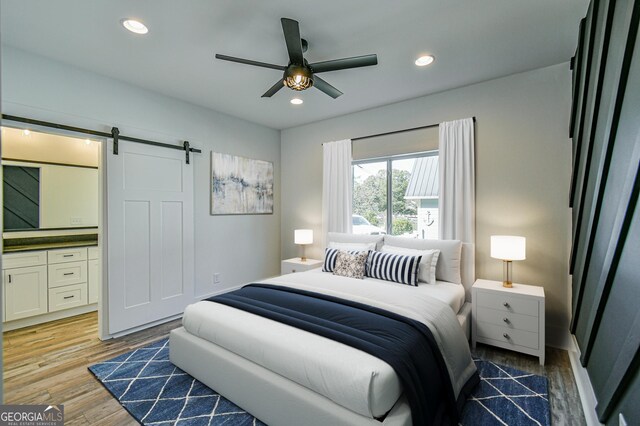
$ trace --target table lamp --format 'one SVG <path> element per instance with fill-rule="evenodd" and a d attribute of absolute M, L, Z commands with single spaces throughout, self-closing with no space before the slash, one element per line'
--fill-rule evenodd
<path fill-rule="evenodd" d="M 517 260 L 523 260 L 527 257 L 525 255 L 526 249 L 526 241 L 525 237 L 517 236 L 508 236 L 499 235 L 495 236 L 491 236 L 491 257 L 494 258 L 503 260 L 503 287 L 512 288 L 512 261 Z"/>
<path fill-rule="evenodd" d="M 313 242 L 313 230 L 309 229 L 298 229 L 294 231 L 294 243 L 302 246 L 302 255 L 300 259 L 303 263 L 307 260 L 305 256 L 305 245 L 312 244 Z"/>

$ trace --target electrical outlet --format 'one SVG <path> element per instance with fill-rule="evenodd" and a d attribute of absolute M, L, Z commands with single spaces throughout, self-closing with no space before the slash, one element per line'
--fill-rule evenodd
<path fill-rule="evenodd" d="M 619 413 L 619 426 L 627 426 L 627 423 L 625 418 L 623 414 L 621 413 Z"/>
<path fill-rule="evenodd" d="M 220 284 L 221 282 L 220 273 L 214 273 L 213 276 L 213 283 L 216 284 Z"/>

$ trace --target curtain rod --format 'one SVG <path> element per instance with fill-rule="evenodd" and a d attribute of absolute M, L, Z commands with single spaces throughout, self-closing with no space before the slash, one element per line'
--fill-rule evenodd
<path fill-rule="evenodd" d="M 353 138 L 352 137 L 351 141 L 355 141 L 365 139 L 396 134 L 413 131 L 436 127 L 439 126 L 439 123 L 436 124 L 433 124 L 405 129 L 370 135 Z M 476 121 L 476 116 L 472 117 L 474 124 Z"/>
<path fill-rule="evenodd" d="M 137 138 L 120 135 L 116 128 L 114 127 L 111 132 L 104 132 L 49 122 L 33 119 L 5 114 L 2 114 L 2 118 L 6 120 L 13 121 L 69 131 L 108 138 L 114 138 L 115 135 L 117 139 L 157 146 L 188 151 L 196 153 L 201 153 L 200 149 L 189 147 L 188 142 L 185 141 L 183 145 L 175 145 L 158 142 Z M 117 154 L 117 147 L 114 153 Z M 114 129 L 118 133 L 114 134 Z"/>

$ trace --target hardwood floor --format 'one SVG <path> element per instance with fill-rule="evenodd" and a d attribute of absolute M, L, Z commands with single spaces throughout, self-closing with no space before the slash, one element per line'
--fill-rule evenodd
<path fill-rule="evenodd" d="M 148 344 L 166 336 L 170 330 L 180 326 L 180 319 L 123 337 L 102 342 L 97 337 L 97 315 L 96 312 L 4 333 L 4 387 L 5 403 L 35 404 L 65 404 L 65 425 L 120 425 L 137 424 L 86 368 L 91 365 Z M 544 367 L 539 366 L 537 358 L 479 344 L 474 353 L 485 359 L 537 374 L 545 375 L 549 378 L 552 425 L 585 425 L 580 401 L 566 351 L 548 348 L 546 353 L 547 363 Z"/>
<path fill-rule="evenodd" d="M 98 362 L 109 359 L 167 336 L 170 330 L 180 326 L 181 322 L 177 320 L 120 338 L 104 341 L 98 340 L 97 313 L 94 312 L 74 317 L 4 333 L 4 403 L 37 404 L 64 404 L 65 425 L 125 425 L 137 423 L 96 379 L 86 368 Z"/>

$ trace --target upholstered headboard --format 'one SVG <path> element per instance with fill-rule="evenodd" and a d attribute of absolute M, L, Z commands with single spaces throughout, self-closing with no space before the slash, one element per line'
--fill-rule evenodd
<path fill-rule="evenodd" d="M 462 243 L 461 264 L 461 273 L 462 283 L 465 288 L 465 294 L 467 303 L 471 301 L 471 288 L 475 281 L 475 249 L 474 244 L 468 243 Z"/>
<path fill-rule="evenodd" d="M 455 241 L 431 240 L 427 240 L 408 238 L 399 236 L 381 235 L 359 235 L 329 232 L 327 242 L 358 243 L 370 243 L 375 242 L 377 251 L 384 244 L 421 250 L 434 248 L 443 249 L 442 244 L 452 243 Z M 471 288 L 475 281 L 475 248 L 474 244 L 468 243 L 461 243 L 460 266 L 460 277 L 465 290 L 465 301 L 471 302 Z M 459 241 L 454 242 L 459 244 Z"/>

